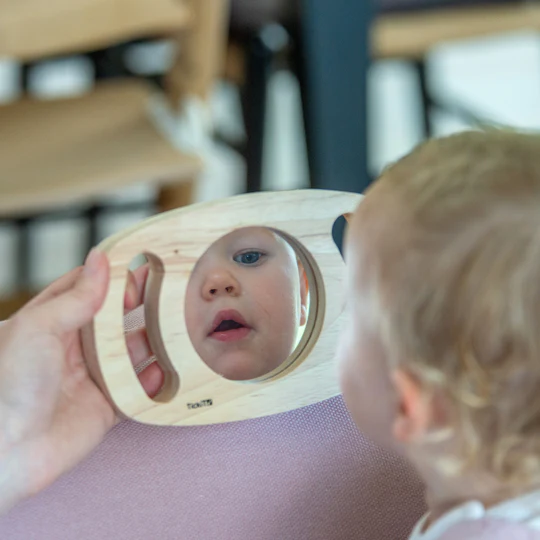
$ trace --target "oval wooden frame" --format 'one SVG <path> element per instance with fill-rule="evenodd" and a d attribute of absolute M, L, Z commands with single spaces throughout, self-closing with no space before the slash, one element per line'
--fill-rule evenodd
<path fill-rule="evenodd" d="M 343 293 L 340 286 L 344 267 L 342 258 L 332 238 L 332 227 L 338 216 L 353 213 L 363 196 L 358 194 L 321 190 L 298 190 L 294 191 L 247 194 L 209 203 L 197 204 L 155 216 L 104 241 L 98 248 L 107 253 L 111 264 L 111 282 L 103 307 L 83 333 L 83 345 L 91 374 L 122 416 L 142 423 L 158 425 L 202 425 L 249 419 L 283 412 L 315 403 L 339 394 L 337 371 L 333 360 L 336 343 L 343 316 Z M 258 380 L 245 382 L 225 380 L 209 368 L 196 353 L 187 333 L 183 311 L 186 288 L 193 268 L 197 261 L 216 240 L 235 229 L 252 226 L 267 226 L 285 237 L 299 253 L 308 274 L 314 315 L 309 317 L 305 335 L 290 362 Z M 129 359 L 123 327 L 123 302 L 127 273 L 133 257 L 145 252 L 153 267 L 145 304 L 147 330 L 152 347 L 166 371 L 167 384 L 157 400 L 149 398 L 141 386 Z"/>

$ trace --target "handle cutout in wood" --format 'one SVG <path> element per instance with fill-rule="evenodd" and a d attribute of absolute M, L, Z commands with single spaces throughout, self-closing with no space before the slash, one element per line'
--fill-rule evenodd
<path fill-rule="evenodd" d="M 132 337 L 132 332 L 136 333 L 144 330 L 153 358 L 135 358 L 135 361 L 142 362 L 146 368 L 149 361 L 155 362 L 159 367 L 163 375 L 163 381 L 158 393 L 150 398 L 157 402 L 165 403 L 173 399 L 180 387 L 180 379 L 167 354 L 157 327 L 154 323 L 158 318 L 159 299 L 162 281 L 165 270 L 162 261 L 155 255 L 150 252 L 145 252 L 134 257 L 129 265 L 129 270 L 137 272 L 141 266 L 148 265 L 148 275 L 143 292 L 143 303 L 144 315 L 141 326 L 125 332 L 126 346 L 129 352 L 130 348 L 128 341 L 131 337 L 135 345 L 142 346 L 141 342 L 145 339 L 144 334 L 137 339 Z M 137 377 L 141 372 L 134 363 L 133 367 Z M 128 284 L 126 280 L 126 294 Z"/>
<path fill-rule="evenodd" d="M 164 374 L 164 382 L 159 394 L 155 396 L 154 400 L 161 403 L 167 403 L 174 399 L 178 392 L 181 384 L 180 376 L 173 364 L 163 341 L 159 325 L 159 305 L 163 281 L 165 274 L 165 267 L 162 260 L 153 253 L 147 252 L 145 255 L 148 261 L 150 268 L 145 294 L 144 301 L 145 321 L 148 339 L 151 349 L 156 358 L 157 362 Z"/>

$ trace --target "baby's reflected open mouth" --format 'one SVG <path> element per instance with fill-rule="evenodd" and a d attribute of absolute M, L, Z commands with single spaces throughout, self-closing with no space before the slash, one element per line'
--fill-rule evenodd
<path fill-rule="evenodd" d="M 217 314 L 212 324 L 208 337 L 223 342 L 231 342 L 241 340 L 248 336 L 252 329 L 238 311 L 234 310 L 223 310 Z"/>

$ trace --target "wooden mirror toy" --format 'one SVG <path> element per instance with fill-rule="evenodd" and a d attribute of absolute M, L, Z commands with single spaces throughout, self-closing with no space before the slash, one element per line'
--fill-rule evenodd
<path fill-rule="evenodd" d="M 97 248 L 107 253 L 111 267 L 110 286 L 103 306 L 90 325 L 83 330 L 83 344 L 91 375 L 111 401 L 120 416 L 142 423 L 158 425 L 203 425 L 243 420 L 284 412 L 319 402 L 339 394 L 338 376 L 334 358 L 337 340 L 344 316 L 344 293 L 342 289 L 344 262 L 332 236 L 333 227 L 337 219 L 353 212 L 363 197 L 358 194 L 320 190 L 298 190 L 241 195 L 218 201 L 193 205 L 158 215 L 106 239 Z M 125 337 L 123 304 L 127 277 L 133 261 L 143 254 L 151 267 L 144 297 L 144 314 L 149 343 L 165 376 L 163 388 L 155 398 L 150 398 L 143 389 L 130 360 Z"/>

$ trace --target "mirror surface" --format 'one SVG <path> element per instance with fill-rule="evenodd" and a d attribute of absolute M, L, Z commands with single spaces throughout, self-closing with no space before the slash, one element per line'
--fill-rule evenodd
<path fill-rule="evenodd" d="M 260 378 L 277 369 L 285 363 L 295 351 L 304 333 L 309 311 L 309 285 L 305 269 L 293 247 L 277 232 L 264 227 L 248 227 L 233 231 L 219 239 L 207 250 L 194 267 L 186 291 L 185 315 L 188 334 L 197 353 L 212 370 L 226 379 L 244 381 Z"/>

